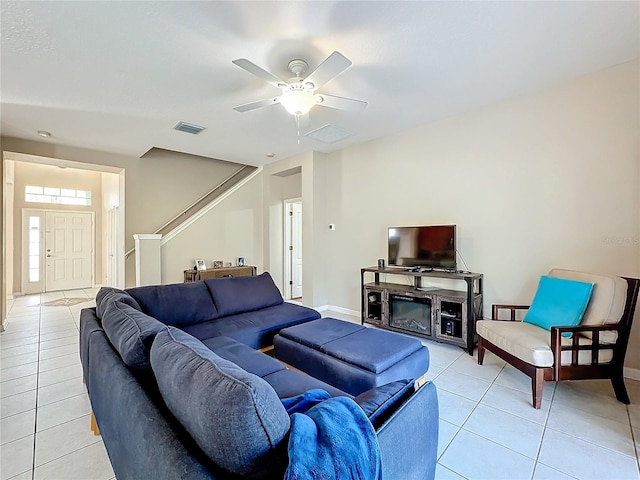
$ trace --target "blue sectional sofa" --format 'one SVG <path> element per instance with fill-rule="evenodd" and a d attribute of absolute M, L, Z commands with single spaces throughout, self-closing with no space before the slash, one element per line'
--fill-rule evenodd
<path fill-rule="evenodd" d="M 438 410 L 435 386 L 428 382 L 419 389 L 410 381 L 399 381 L 353 396 L 300 371 L 288 369 L 283 363 L 255 349 L 270 345 L 275 334 L 283 328 L 320 318 L 315 310 L 284 302 L 268 273 L 255 277 L 213 279 L 195 283 L 141 287 L 124 290 L 102 288 L 96 298 L 96 308 L 82 310 L 80 324 L 80 353 L 85 381 L 98 427 L 118 479 L 199 479 L 282 478 L 288 465 L 287 443 L 291 434 L 291 422 L 281 400 L 323 390 L 332 398 L 347 398 L 354 401 L 370 419 L 379 447 L 384 480 L 434 478 L 437 450 Z"/>

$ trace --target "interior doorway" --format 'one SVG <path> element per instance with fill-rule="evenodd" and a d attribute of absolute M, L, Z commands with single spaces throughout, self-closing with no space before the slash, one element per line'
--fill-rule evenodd
<path fill-rule="evenodd" d="M 302 275 L 303 267 L 302 256 L 303 252 L 302 231 L 302 199 L 297 199 L 284 200 L 284 224 L 285 228 L 284 237 L 284 244 L 285 248 L 284 257 L 284 270 L 285 300 L 302 298 Z"/>
<path fill-rule="evenodd" d="M 93 225 L 92 280 L 94 287 L 109 284 L 118 288 L 124 288 L 124 281 L 125 260 L 124 255 L 125 233 L 125 173 L 123 168 L 34 155 L 5 150 L 2 152 L 4 176 L 3 229 L 4 238 L 3 253 L 5 260 L 2 276 L 6 295 L 1 298 L 2 306 L 1 310 L 6 313 L 5 305 L 7 300 L 19 295 L 44 292 L 46 288 L 45 283 L 46 267 L 43 254 L 33 256 L 29 259 L 29 251 L 24 245 L 29 233 L 28 222 L 21 218 L 24 209 L 35 210 L 26 205 L 25 190 L 24 184 L 29 184 L 33 175 L 42 174 L 31 169 L 26 169 L 25 165 L 61 167 L 55 170 L 56 178 L 65 173 L 77 179 L 76 174 L 80 176 L 87 172 L 100 172 L 100 188 L 95 190 L 102 192 L 93 197 L 94 211 Z M 42 235 L 38 245 L 31 245 L 30 248 L 44 248 L 45 217 L 44 213 L 32 221 L 32 226 L 40 232 L 31 236 Z M 84 189 L 84 180 L 74 181 L 69 186 Z M 28 282 L 30 274 L 39 281 Z M 30 265 L 35 265 L 33 272 L 29 272 Z M 107 215 L 109 210 L 114 210 L 112 216 Z M 76 262 L 76 268 L 80 268 L 80 262 Z M 45 185 L 45 183 L 34 183 L 34 185 Z M 106 225 L 108 219 L 113 221 Z M 108 253 L 114 255 L 107 258 Z M 45 177 L 48 182 L 51 178 Z"/>

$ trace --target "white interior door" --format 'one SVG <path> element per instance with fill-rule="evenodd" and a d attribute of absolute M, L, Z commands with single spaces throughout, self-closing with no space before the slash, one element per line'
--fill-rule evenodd
<path fill-rule="evenodd" d="M 71 289 L 90 288 L 93 282 L 93 214 L 89 212 L 75 212 L 47 211 L 45 215 L 45 291 L 67 290 Z"/>
<path fill-rule="evenodd" d="M 285 228 L 284 235 L 284 245 L 285 249 L 284 256 L 284 299 L 298 298 L 302 296 L 302 200 L 286 200 L 284 203 L 284 209 L 285 217 L 284 224 Z"/>
<path fill-rule="evenodd" d="M 297 202 L 292 204 L 292 213 L 293 211 L 291 226 L 291 244 L 293 248 L 291 252 L 292 258 L 291 257 L 292 275 L 291 282 L 292 289 L 291 294 L 292 298 L 302 297 L 302 212 L 302 202 Z"/>

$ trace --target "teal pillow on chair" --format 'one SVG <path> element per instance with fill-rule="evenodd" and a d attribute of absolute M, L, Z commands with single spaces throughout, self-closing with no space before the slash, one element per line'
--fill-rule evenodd
<path fill-rule="evenodd" d="M 580 323 L 589 301 L 593 287 L 592 283 L 583 282 L 554 277 L 542 276 L 539 283 L 538 288 L 530 308 L 523 320 L 548 330 L 553 326 L 574 326 Z M 572 336 L 568 332 L 563 336 Z"/>

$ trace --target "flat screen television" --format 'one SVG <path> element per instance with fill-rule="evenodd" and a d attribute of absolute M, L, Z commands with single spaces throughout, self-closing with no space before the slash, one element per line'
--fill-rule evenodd
<path fill-rule="evenodd" d="M 419 267 L 451 269 L 456 270 L 456 225 L 441 225 L 437 226 L 388 227 L 388 266 Z"/>

